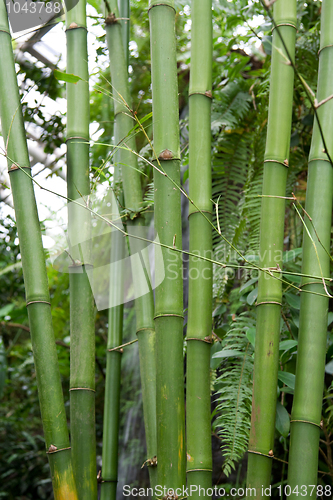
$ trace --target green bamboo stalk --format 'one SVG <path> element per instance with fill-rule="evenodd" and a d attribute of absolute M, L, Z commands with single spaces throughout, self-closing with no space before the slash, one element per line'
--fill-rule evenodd
<path fill-rule="evenodd" d="M 130 30 L 130 12 L 131 14 L 130 5 L 130 0 L 118 0 L 119 14 L 121 21 L 122 31 L 121 29 L 122 34 L 122 38 L 124 51 L 125 55 L 126 66 L 128 69 L 129 63 L 129 52 Z"/>
<path fill-rule="evenodd" d="M 122 174 L 125 204 L 133 213 L 135 219 L 127 221 L 127 230 L 130 235 L 145 236 L 144 220 L 140 212 L 142 208 L 142 193 L 140 175 L 138 168 L 136 155 L 131 152 L 136 150 L 135 138 L 128 135 L 135 124 L 128 108 L 130 101 L 127 66 L 123 43 L 124 38 L 122 34 L 123 28 L 120 23 L 116 21 L 119 16 L 116 0 L 109 0 L 111 11 L 106 18 L 106 35 L 110 58 L 110 64 L 115 110 L 115 122 L 116 130 L 115 139 L 116 145 L 124 140 L 127 148 L 118 151 Z M 136 327 L 139 344 L 140 367 L 147 450 L 148 457 L 147 464 L 154 464 L 154 456 L 156 456 L 156 371 L 154 317 L 154 306 L 152 289 L 147 294 L 144 289 L 147 285 L 147 279 L 137 269 L 133 269 L 134 291 L 135 289 Z M 147 256 L 143 241 L 135 238 L 129 238 L 131 255 L 135 257 L 142 256 L 149 276 L 149 268 Z M 150 481 L 153 488 L 156 484 L 156 467 L 149 466 Z"/>
<path fill-rule="evenodd" d="M 301 297 L 300 322 L 296 371 L 296 380 L 291 419 L 291 435 L 289 459 L 288 481 L 292 491 L 290 498 L 297 498 L 296 488 L 304 498 L 316 498 L 316 487 L 311 490 L 310 485 L 317 485 L 318 452 L 324 381 L 327 327 L 328 298 L 321 296 L 304 293 Z M 329 250 L 330 246 L 333 182 L 332 168 L 324 149 L 317 121 L 315 121 L 309 158 L 307 189 L 305 210 L 312 219 L 312 223 L 305 216 L 306 229 L 303 236 L 303 250 L 302 273 L 327 276 L 330 270 Z M 322 6 L 317 98 L 319 103 L 333 94 L 333 83 L 331 75 L 333 68 L 333 34 L 331 29 L 333 21 L 333 6 L 331 1 L 323 0 Z M 332 140 L 333 129 L 332 124 L 333 101 L 330 100 L 318 107 L 318 117 L 324 133 L 326 145 L 331 158 L 333 153 Z M 319 293 L 325 293 L 323 283 L 318 279 L 302 278 L 302 289 Z M 320 239 L 321 245 L 315 233 L 314 227 Z M 319 261 L 314 248 L 313 243 L 315 243 Z"/>
<path fill-rule="evenodd" d="M 276 394 L 279 354 L 280 313 L 282 298 L 282 283 L 262 271 L 259 276 L 257 307 L 257 320 L 252 411 L 249 450 L 247 484 L 249 488 L 256 488 L 256 498 L 264 497 L 263 492 L 270 484 L 275 427 Z M 294 59 L 296 26 L 296 0 L 277 0 L 274 4 L 274 20 L 279 27 L 273 33 L 270 90 L 267 138 L 265 155 L 263 189 L 262 195 L 285 196 L 289 153 L 293 95 L 294 71 L 288 60 L 281 38 L 282 37 L 292 58 Z M 260 267 L 278 270 L 282 265 L 285 207 L 285 199 L 262 197 L 260 236 Z"/>
<path fill-rule="evenodd" d="M 183 334 L 182 267 L 181 253 L 161 248 L 162 259 L 156 251 L 155 265 L 157 281 L 165 275 L 163 282 L 155 289 L 155 317 L 157 369 L 156 392 L 157 424 L 157 473 L 158 485 L 175 490 L 182 487 L 186 482 L 184 439 L 184 385 L 183 362 Z M 161 167 L 175 183 L 180 184 L 180 161 L 179 122 L 174 0 L 150 0 L 149 7 L 151 45 L 154 150 Z M 155 229 L 161 243 L 173 246 L 178 249 L 182 249 L 180 192 L 169 179 L 155 170 L 154 175 L 155 203 Z"/>
<path fill-rule="evenodd" d="M 82 80 L 75 84 L 67 83 L 67 185 L 68 197 L 73 200 L 78 200 L 82 207 L 73 203 L 68 206 L 70 253 L 74 263 L 70 268 L 70 325 L 71 339 L 70 376 L 70 401 L 71 435 L 74 471 L 80 500 L 97 499 L 95 422 L 95 348 L 94 303 L 87 272 L 91 267 L 90 243 L 91 235 L 91 215 L 85 208 L 90 191 L 89 170 L 89 98 L 86 11 L 85 0 L 80 0 L 75 6 L 68 5 L 66 16 L 67 60 L 67 73 L 79 76 Z"/>
<path fill-rule="evenodd" d="M 30 328 L 45 441 L 51 472 L 55 500 L 78 500 L 72 467 L 68 431 L 52 323 L 48 285 L 44 253 L 35 199 L 19 93 L 5 2 L 0 1 L 0 112 L 2 133 L 6 146 L 11 184 L 21 253 Z"/>
<path fill-rule="evenodd" d="M 110 277 L 110 287 L 108 327 L 108 336 L 106 362 L 106 375 L 103 432 L 101 500 L 115 500 L 116 498 L 118 475 L 118 454 L 119 432 L 120 397 L 121 375 L 121 358 L 122 350 L 114 349 L 122 344 L 123 322 L 123 280 L 124 276 L 123 261 L 125 250 L 125 241 L 123 235 L 118 231 L 114 231 L 111 236 L 111 263 L 118 262 L 117 268 L 112 268 L 113 271 Z M 115 167 L 114 176 L 114 188 L 121 177 L 119 168 Z M 120 209 L 116 206 L 116 200 L 113 196 L 112 214 L 117 214 Z M 120 223 L 122 221 L 115 219 L 114 224 Z M 119 151 L 117 151 L 115 156 L 119 156 Z M 115 307 L 114 304 L 120 304 Z"/>
<path fill-rule="evenodd" d="M 187 338 L 187 366 L 186 413 L 187 485 L 193 492 L 191 498 L 195 500 L 201 498 L 209 498 L 208 494 L 200 495 L 200 486 L 206 492 L 212 485 L 211 413 L 210 390 L 210 354 L 212 323 L 212 264 L 200 259 L 191 257 L 189 263 L 189 296 Z M 189 102 L 189 193 L 197 208 L 190 204 L 189 213 L 190 239 L 190 252 L 208 257 L 212 254 L 212 226 L 198 210 L 199 208 L 211 220 L 211 108 L 212 84 L 212 0 L 191 0 L 191 60 Z"/>

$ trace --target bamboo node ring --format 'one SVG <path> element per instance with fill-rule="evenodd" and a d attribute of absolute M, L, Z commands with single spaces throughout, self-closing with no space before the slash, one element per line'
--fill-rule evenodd
<path fill-rule="evenodd" d="M 174 159 L 174 155 L 173 154 L 170 150 L 166 149 L 160 153 L 159 158 L 161 160 L 170 160 Z"/>
<path fill-rule="evenodd" d="M 188 473 L 193 472 L 212 472 L 212 469 L 203 469 L 196 468 L 192 469 L 188 469 L 186 472 Z"/>
<path fill-rule="evenodd" d="M 179 314 L 167 313 L 163 314 L 159 314 L 154 317 L 154 321 L 155 320 L 159 318 L 166 317 L 175 317 L 179 318 L 184 319 L 184 316 Z"/>
<path fill-rule="evenodd" d="M 70 388 L 69 390 L 70 392 L 72 391 L 76 391 L 81 390 L 93 392 L 95 393 L 96 391 L 94 389 L 83 387 L 78 387 L 74 388 Z"/>
<path fill-rule="evenodd" d="M 321 430 L 322 426 L 321 423 L 319 424 L 316 423 L 311 421 L 298 419 L 292 419 L 291 418 L 290 423 L 297 423 L 297 422 L 301 423 L 305 423 L 313 425 L 320 428 Z"/>
<path fill-rule="evenodd" d="M 324 49 L 333 47 L 333 44 L 328 44 L 330 45 L 327 45 L 319 49 L 318 53 L 318 57 L 320 54 Z"/>
<path fill-rule="evenodd" d="M 118 353 L 123 354 L 124 351 L 123 348 L 119 347 L 115 347 L 115 348 L 108 349 L 108 352 L 120 352 Z"/>
<path fill-rule="evenodd" d="M 262 453 L 258 451 L 250 450 L 248 450 L 248 453 L 256 454 L 262 456 L 269 458 L 274 458 L 273 450 L 269 450 L 268 454 Z"/>
<path fill-rule="evenodd" d="M 79 140 L 85 141 L 87 142 L 90 140 L 85 137 L 79 136 L 71 136 L 67 137 L 65 142 L 67 143 L 69 141 L 74 139 Z"/>
<path fill-rule="evenodd" d="M 178 500 L 179 498 L 177 494 L 175 493 L 173 489 L 169 489 L 166 495 L 162 497 L 162 500 Z"/>
<path fill-rule="evenodd" d="M 109 13 L 106 18 L 105 20 L 105 24 L 107 25 L 111 25 L 116 24 L 118 23 L 118 19 L 116 17 L 115 13 Z"/>
<path fill-rule="evenodd" d="M 2 32 L 6 33 L 11 36 L 11 35 L 10 31 L 2 29 L 0 29 L 0 32 Z"/>
<path fill-rule="evenodd" d="M 191 213 L 189 213 L 188 218 L 189 219 L 191 215 L 193 215 L 199 213 L 203 214 L 206 213 L 212 215 L 212 211 L 206 210 L 202 209 L 204 210 L 199 210 L 191 211 Z"/>
<path fill-rule="evenodd" d="M 35 301 L 30 301 L 26 303 L 26 305 L 27 307 L 32 304 L 36 304 L 40 303 L 49 305 L 50 307 L 51 305 L 52 304 L 48 301 L 38 300 L 33 300 Z"/>
<path fill-rule="evenodd" d="M 67 450 L 69 450 L 72 448 L 70 447 L 69 447 L 58 449 L 55 445 L 51 444 L 47 452 L 45 453 L 50 454 L 51 454 Z"/>
<path fill-rule="evenodd" d="M 188 341 L 192 340 L 199 341 L 210 344 L 214 343 L 211 337 L 212 336 L 206 336 L 203 340 L 202 338 L 190 337 L 186 337 L 185 340 Z"/>
<path fill-rule="evenodd" d="M 148 14 L 152 8 L 159 6 L 165 6 L 169 7 L 176 12 L 176 11 L 175 7 L 167 3 L 156 3 L 152 5 L 148 8 Z"/>
<path fill-rule="evenodd" d="M 270 162 L 271 163 L 277 163 L 282 165 L 288 168 L 289 168 L 289 164 L 288 159 L 287 159 L 283 161 L 272 159 L 264 159 L 264 163 Z"/>
<path fill-rule="evenodd" d="M 287 26 L 292 27 L 296 29 L 297 29 L 296 25 L 295 25 L 292 23 L 279 23 L 281 24 L 277 24 L 272 28 L 271 32 L 272 31 L 273 33 L 274 29 L 284 26 Z"/>
<path fill-rule="evenodd" d="M 100 469 L 97 475 L 97 483 L 116 483 L 119 481 L 116 479 L 103 479 L 102 476 L 102 470 Z"/>
<path fill-rule="evenodd" d="M 189 97 L 193 96 L 194 95 L 203 95 L 211 99 L 213 99 L 212 91 L 211 90 L 207 90 L 205 91 L 197 91 L 189 92 Z"/>
<path fill-rule="evenodd" d="M 69 31 L 75 29 L 85 29 L 87 32 L 87 27 L 83 25 L 78 24 L 74 22 L 72 22 L 66 29 L 65 31 Z"/>
<path fill-rule="evenodd" d="M 261 305 L 269 304 L 278 305 L 282 307 L 282 303 L 277 301 L 264 301 L 260 302 L 256 302 L 255 305 L 257 307 Z"/>
<path fill-rule="evenodd" d="M 156 455 L 152 458 L 147 459 L 142 465 L 141 468 L 142 470 L 146 464 L 148 468 L 149 467 L 153 467 L 157 466 L 157 457 Z"/>

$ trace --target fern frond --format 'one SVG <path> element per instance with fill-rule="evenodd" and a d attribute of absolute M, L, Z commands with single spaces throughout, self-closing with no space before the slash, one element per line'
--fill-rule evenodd
<path fill-rule="evenodd" d="M 225 460 L 222 468 L 227 477 L 247 450 L 251 419 L 252 397 L 253 348 L 246 336 L 246 331 L 255 326 L 255 312 L 247 311 L 238 316 L 232 325 L 223 342 L 223 349 L 240 351 L 239 357 L 223 358 L 220 368 L 221 373 L 218 377 L 215 384 L 217 388 L 217 415 L 214 426 L 221 439 L 221 449 Z"/>

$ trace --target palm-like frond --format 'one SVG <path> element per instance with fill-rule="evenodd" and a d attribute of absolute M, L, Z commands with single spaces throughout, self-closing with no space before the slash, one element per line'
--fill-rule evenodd
<path fill-rule="evenodd" d="M 223 472 L 228 476 L 235 465 L 243 456 L 247 449 L 250 428 L 252 397 L 253 348 L 246 335 L 246 331 L 255 326 L 255 316 L 253 311 L 248 311 L 238 316 L 232 325 L 223 343 L 223 350 L 233 350 L 238 352 L 237 356 L 222 358 L 221 369 L 222 371 L 215 383 L 217 389 L 217 417 L 213 425 L 221 439 L 221 449 L 225 459 L 223 466 Z"/>

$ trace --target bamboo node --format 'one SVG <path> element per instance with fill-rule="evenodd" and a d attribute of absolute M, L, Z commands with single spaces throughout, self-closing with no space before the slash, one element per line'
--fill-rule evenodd
<path fill-rule="evenodd" d="M 69 450 L 72 448 L 70 447 L 69 447 L 58 449 L 55 445 L 51 444 L 47 452 L 45 453 L 50 454 L 51 454 L 63 451 Z"/>
<path fill-rule="evenodd" d="M 167 3 L 162 3 L 162 2 L 160 3 L 156 3 L 152 5 L 148 8 L 148 14 L 152 8 L 160 6 L 164 6 L 169 7 L 174 10 L 175 13 L 176 11 L 175 7 L 174 7 L 171 5 Z"/>
<path fill-rule="evenodd" d="M 42 304 L 46 304 L 50 306 L 51 306 L 51 303 L 49 301 L 37 300 L 33 300 L 35 301 L 30 301 L 26 303 L 26 305 L 27 307 L 32 304 L 36 304 L 40 303 Z"/>
<path fill-rule="evenodd" d="M 73 29 L 78 28 L 78 27 L 77 23 L 73 22 L 69 25 L 68 29 Z"/>
<path fill-rule="evenodd" d="M 296 25 L 295 25 L 291 23 L 282 23 L 275 25 L 272 29 L 272 34 L 274 30 L 274 29 L 284 26 L 289 26 L 294 28 L 297 29 Z"/>
<path fill-rule="evenodd" d="M 167 495 L 166 494 L 163 498 L 162 496 L 162 500 L 177 500 L 179 499 L 178 495 L 173 491 L 175 490 L 169 489 Z"/>
<path fill-rule="evenodd" d="M 318 52 L 318 57 L 320 54 L 324 49 L 333 47 L 333 46 L 332 44 L 328 44 L 330 45 L 327 45 L 321 48 L 320 49 Z"/>
<path fill-rule="evenodd" d="M 186 337 L 186 339 L 184 340 L 188 341 L 192 340 L 199 341 L 210 344 L 214 343 L 211 336 L 206 336 L 204 339 L 195 337 Z"/>
<path fill-rule="evenodd" d="M 118 21 L 116 17 L 115 13 L 109 13 L 106 18 L 105 20 L 105 24 L 108 25 L 112 25 L 117 23 Z"/>
<path fill-rule="evenodd" d="M 282 165 L 289 168 L 289 164 L 288 160 L 284 160 L 283 162 L 278 160 L 272 159 L 264 159 L 264 163 L 269 163 L 267 162 L 276 163 Z"/>
<path fill-rule="evenodd" d="M 74 391 L 81 390 L 93 392 L 95 393 L 96 391 L 93 389 L 85 387 L 77 387 L 75 388 L 71 388 L 70 387 L 69 392 Z"/>
<path fill-rule="evenodd" d="M 153 467 L 157 466 L 157 457 L 156 455 L 152 458 L 147 459 L 142 465 L 141 468 L 142 470 L 146 464 L 148 468 L 149 467 Z"/>
<path fill-rule="evenodd" d="M 170 160 L 174 159 L 174 155 L 173 154 L 170 150 L 166 149 L 160 153 L 159 158 L 161 160 Z"/>
<path fill-rule="evenodd" d="M 115 480 L 109 479 L 111 480 L 103 479 L 102 476 L 102 470 L 100 469 L 97 475 L 97 483 L 116 483 L 118 482 L 116 478 Z"/>
<path fill-rule="evenodd" d="M 269 454 L 262 453 L 258 451 L 250 450 L 249 448 L 248 453 L 256 454 L 264 457 L 271 458 L 275 458 L 273 452 L 273 450 L 271 450 L 267 453 Z"/>
<path fill-rule="evenodd" d="M 213 95 L 212 97 L 212 91 L 211 90 L 207 90 L 205 93 L 205 97 L 206 96 L 212 99 Z"/>
<path fill-rule="evenodd" d="M 19 170 L 19 167 L 13 163 L 10 168 L 10 171 L 17 170 Z"/>
<path fill-rule="evenodd" d="M 282 307 L 282 303 L 277 301 L 263 301 L 261 302 L 256 302 L 255 305 L 257 307 L 261 305 L 269 304 L 274 305 L 278 305 Z"/>
<path fill-rule="evenodd" d="M 304 423 L 316 426 L 317 427 L 321 428 L 321 424 L 322 423 L 318 424 L 317 423 L 306 420 L 296 419 L 292 419 L 291 418 L 290 423 Z"/>

